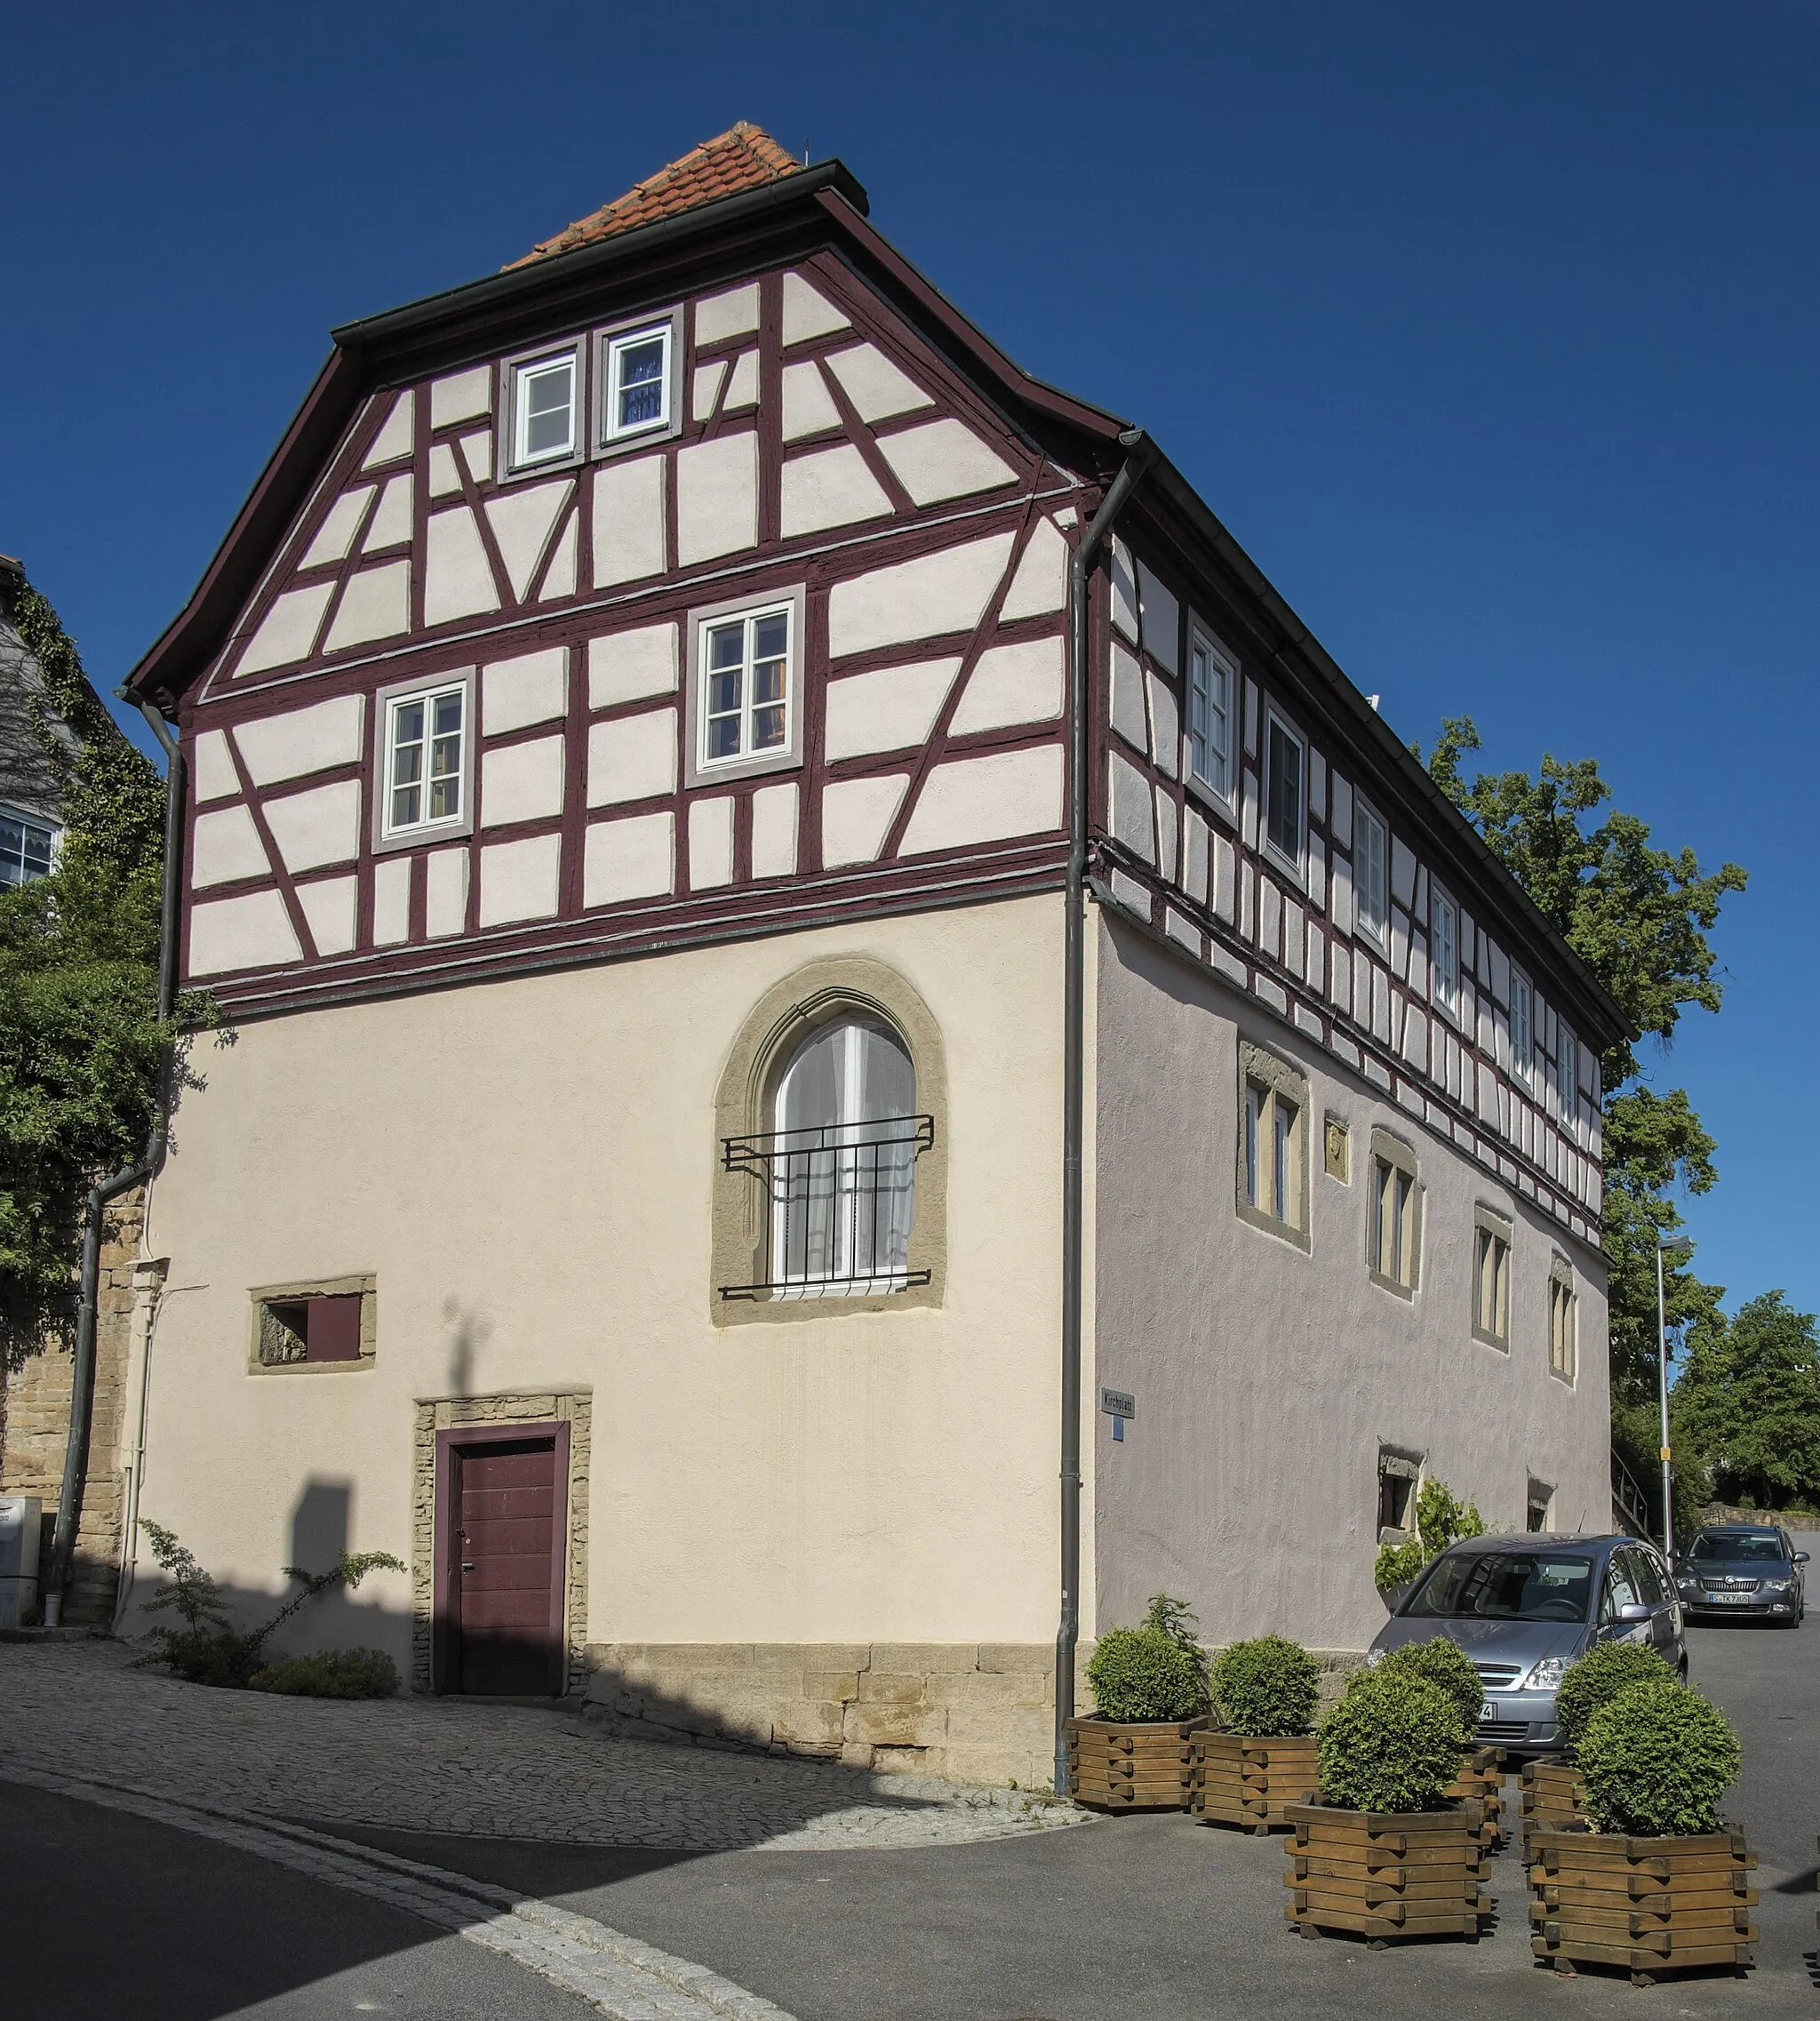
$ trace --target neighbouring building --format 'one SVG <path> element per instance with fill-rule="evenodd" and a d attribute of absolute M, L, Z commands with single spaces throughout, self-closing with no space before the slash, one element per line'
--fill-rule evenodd
<path fill-rule="evenodd" d="M 1371 1562 L 1433 1472 L 1505 1527 L 1609 1525 L 1598 1063 L 1616 1009 L 1180 475 L 1122 421 L 1025 375 L 880 236 L 842 165 L 805 167 L 741 125 L 484 280 L 347 327 L 197 590 L 130 683 L 177 717 L 190 770 L 182 925 L 185 979 L 215 994 L 233 1042 L 201 1037 L 150 1218 L 170 1277 L 151 1345 L 143 1507 L 237 1586 L 271 1592 L 301 1538 L 393 1550 L 411 1568 L 314 1632 L 390 1646 L 419 1691 L 579 1690 L 630 1718 L 961 1778 L 1048 1780 L 1059 1593 L 1071 555 L 1128 459 L 1149 458 L 1087 589 L 1082 1644 L 1165 1588 L 1193 1603 L 1211 1642 L 1277 1629 L 1327 1649 L 1362 1649 L 1381 1618 Z"/>

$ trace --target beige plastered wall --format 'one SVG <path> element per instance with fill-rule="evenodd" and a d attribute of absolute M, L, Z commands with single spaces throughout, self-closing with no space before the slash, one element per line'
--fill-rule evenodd
<path fill-rule="evenodd" d="M 302 1510 L 344 1512 L 347 1545 L 412 1557 L 412 1435 L 418 1403 L 465 1396 L 587 1394 L 592 1418 L 586 1622 L 569 1632 L 587 1645 L 1050 1644 L 1055 1626 L 1062 913 L 1058 897 L 914 915 L 246 1024 L 224 1045 L 202 1038 L 152 1211 L 151 1244 L 172 1261 L 153 1353 L 143 1506 L 251 1604 L 280 1588 Z M 920 996 L 942 1033 L 949 1114 L 946 1276 L 940 1306 L 802 1316 L 764 1326 L 714 1326 L 708 1299 L 716 1087 L 752 1009 L 798 968 L 850 955 L 891 967 Z M 371 1272 L 377 1280 L 377 1349 L 371 1364 L 299 1372 L 248 1370 L 249 1288 Z M 408 1577 L 376 1575 L 347 1608 L 301 1618 L 289 1646 L 358 1640 L 387 1647 L 409 1668 L 411 1594 Z"/>
<path fill-rule="evenodd" d="M 1263 1010 L 1103 912 L 1099 915 L 1095 1365 L 1089 1400 L 1104 1386 L 1135 1393 L 1139 1414 L 1119 1444 L 1098 1410 L 1089 1433 L 1098 1629 L 1134 1620 L 1159 1589 L 1188 1600 L 1212 1644 L 1275 1631 L 1325 1650 L 1364 1649 L 1386 1617 L 1374 1586 L 1379 1443 L 1411 1450 L 1496 1528 L 1523 1529 L 1529 1478 L 1553 1485 L 1555 1529 L 1610 1529 L 1605 1285 L 1601 1260 L 1496 1178 Z M 1241 1039 L 1289 1060 L 1310 1082 L 1312 1240 L 1307 1251 L 1242 1219 L 1235 1209 Z M 1372 1284 L 1366 1254 L 1369 1141 L 1377 1124 L 1415 1146 L 1424 1190 L 1421 1280 L 1412 1300 Z M 1511 1346 L 1507 1354 L 1472 1338 L 1471 1273 L 1474 1204 L 1493 1205 L 1514 1224 Z M 1579 1378 L 1571 1388 L 1549 1373 L 1546 1292 L 1552 1256 L 1570 1260 L 1579 1298 Z M 1325 1177 L 1321 1130 L 1329 1114 L 1349 1125 L 1350 1184 Z"/>

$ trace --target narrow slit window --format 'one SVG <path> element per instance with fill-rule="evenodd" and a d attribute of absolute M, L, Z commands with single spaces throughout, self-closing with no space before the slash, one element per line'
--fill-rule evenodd
<path fill-rule="evenodd" d="M 704 771 L 742 759 L 786 750 L 791 741 L 790 645 L 791 607 L 787 606 L 704 621 L 701 633 L 698 768 Z"/>
<path fill-rule="evenodd" d="M 1299 1230 L 1303 1226 L 1301 1191 L 1303 1106 L 1267 1082 L 1253 1078 L 1246 1082 L 1243 1155 L 1246 1202 L 1260 1214 L 1289 1228 Z"/>
<path fill-rule="evenodd" d="M 1550 1278 L 1549 1298 L 1550 1370 L 1563 1381 L 1573 1382 L 1577 1373 L 1577 1298 L 1570 1282 L 1558 1272 Z"/>
<path fill-rule="evenodd" d="M 1527 1085 L 1531 1080 L 1533 1050 L 1532 987 L 1528 979 L 1513 970 L 1511 980 L 1510 1027 L 1513 1074 Z"/>
<path fill-rule="evenodd" d="M 1191 633 L 1188 726 L 1190 774 L 1222 800 L 1231 800 L 1231 728 L 1233 668 L 1229 659 L 1197 631 Z"/>
<path fill-rule="evenodd" d="M 1268 719 L 1266 785 L 1266 840 L 1271 849 L 1300 874 L 1303 848 L 1304 786 L 1304 752 L 1301 739 L 1273 715 Z"/>
<path fill-rule="evenodd" d="M 1474 1290 L 1474 1330 L 1481 1339 L 1500 1346 L 1508 1346 L 1511 1255 L 1510 1240 L 1481 1222 L 1475 1231 Z"/>
<path fill-rule="evenodd" d="M 514 465 L 522 468 L 572 456 L 576 451 L 577 355 L 572 352 L 515 367 Z"/>
<path fill-rule="evenodd" d="M 1431 918 L 1433 965 L 1435 999 L 1451 1016 L 1457 1016 L 1459 999 L 1459 928 L 1457 908 L 1451 899 L 1438 891 L 1433 896 Z"/>
<path fill-rule="evenodd" d="M 1418 1191 L 1415 1173 L 1400 1161 L 1379 1154 L 1374 1156 L 1370 1210 L 1371 1271 L 1376 1279 L 1399 1290 L 1413 1292 L 1417 1282 L 1418 1235 Z"/>
<path fill-rule="evenodd" d="M 673 326 L 667 324 L 606 339 L 604 374 L 606 384 L 604 438 L 609 443 L 667 427 L 671 419 Z"/>
<path fill-rule="evenodd" d="M 1388 914 L 1388 841 L 1386 825 L 1373 811 L 1361 804 L 1356 813 L 1355 880 L 1357 923 L 1362 933 L 1381 947 L 1385 947 Z"/>
<path fill-rule="evenodd" d="M 1577 1068 L 1577 1042 L 1572 1032 L 1562 1023 L 1558 1028 L 1557 1088 L 1561 1128 L 1569 1138 L 1578 1140 Z"/>
<path fill-rule="evenodd" d="M 460 684 L 391 699 L 387 712 L 385 834 L 390 836 L 450 826 L 462 820 L 466 723 L 466 688 Z"/>

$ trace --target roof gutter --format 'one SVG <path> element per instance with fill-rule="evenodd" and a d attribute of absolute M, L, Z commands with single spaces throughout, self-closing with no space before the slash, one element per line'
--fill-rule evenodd
<path fill-rule="evenodd" d="M 142 1158 L 100 1181 L 90 1190 L 85 1207 L 74 1348 L 69 1423 L 49 1576 L 41 1610 L 44 1626 L 60 1626 L 82 1514 L 92 1417 L 99 1309 L 100 1255 L 107 1207 L 111 1202 L 155 1177 L 165 1159 L 174 1071 L 174 1046 L 167 1042 L 159 1064 L 151 1131 Z M 136 703 L 166 755 L 167 766 L 163 897 L 156 1004 L 158 1022 L 167 1025 L 173 1012 L 176 992 L 177 939 L 186 767 L 181 750 L 159 712 L 148 702 Z M 122 689 L 122 699 L 134 699 Z"/>
<path fill-rule="evenodd" d="M 1142 429 L 1130 429 L 1117 438 L 1128 454 L 1073 555 L 1070 571 L 1068 770 L 1069 784 L 1069 845 L 1065 896 L 1065 1015 L 1062 1307 L 1061 1319 L 1060 1613 L 1056 1642 L 1053 1791 L 1059 1797 L 1068 1790 L 1068 1726 L 1074 1715 L 1074 1665 L 1079 1635 L 1082 1474 L 1082 1376 L 1083 1309 L 1085 1026 L 1084 919 L 1088 857 L 1091 582 L 1114 523 L 1159 452 Z"/>

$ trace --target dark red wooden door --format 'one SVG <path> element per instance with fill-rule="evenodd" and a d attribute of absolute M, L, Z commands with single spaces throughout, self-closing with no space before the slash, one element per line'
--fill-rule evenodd
<path fill-rule="evenodd" d="M 562 1689 L 558 1482 L 556 1441 L 547 1436 L 455 1448 L 453 1493 L 456 1613 L 453 1657 L 455 1687 L 463 1693 L 487 1695 L 553 1695 Z"/>

